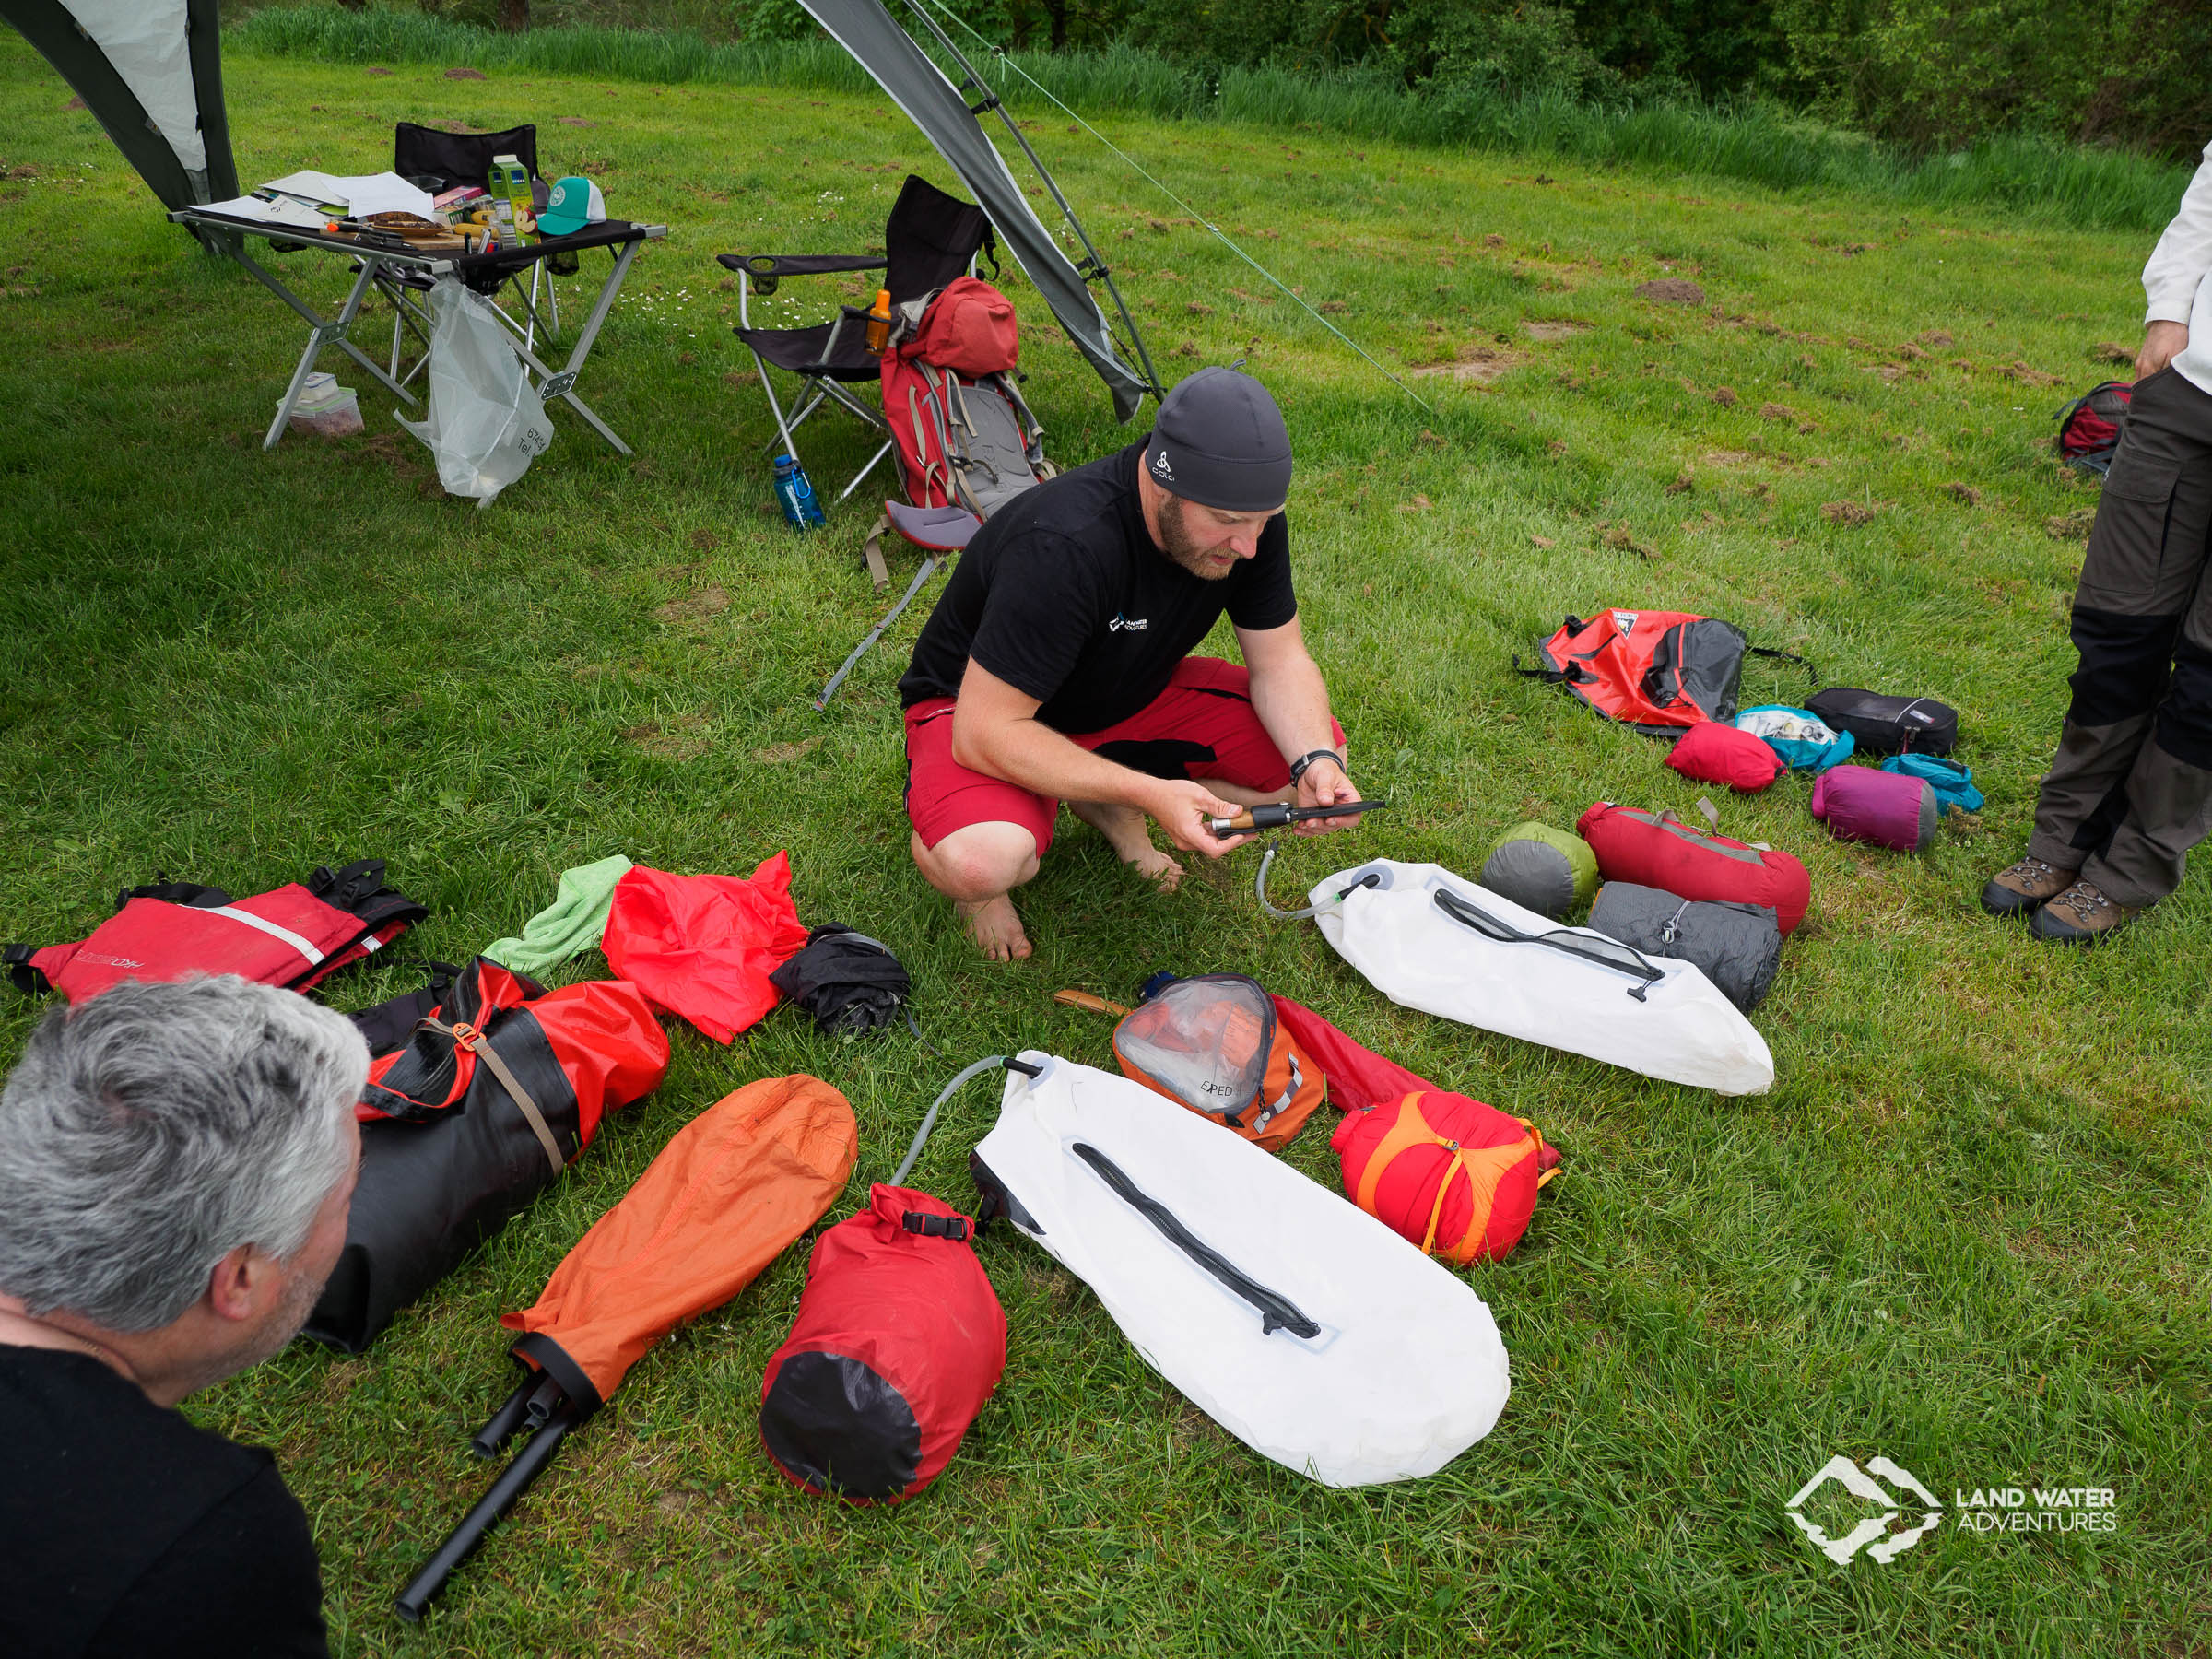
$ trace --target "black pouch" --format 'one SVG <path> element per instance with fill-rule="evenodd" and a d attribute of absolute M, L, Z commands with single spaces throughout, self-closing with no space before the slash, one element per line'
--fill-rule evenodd
<path fill-rule="evenodd" d="M 1889 696 L 1854 688 L 1833 688 L 1820 691 L 1807 700 L 1806 708 L 1832 728 L 1852 734 L 1859 751 L 1871 754 L 1914 753 L 1947 756 L 1955 746 L 1959 729 L 1959 712 L 1934 698 Z"/>

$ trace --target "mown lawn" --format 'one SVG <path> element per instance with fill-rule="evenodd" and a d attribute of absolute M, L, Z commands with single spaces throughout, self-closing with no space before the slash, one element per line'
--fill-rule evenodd
<path fill-rule="evenodd" d="M 1987 810 L 1919 859 L 1839 846 L 1807 816 L 1805 779 L 1722 806 L 1724 829 L 1796 852 L 1814 870 L 1814 906 L 1759 1018 L 1781 1075 L 1768 1096 L 1724 1100 L 1392 1008 L 1304 926 L 1258 914 L 1247 854 L 1157 897 L 1072 822 L 1023 905 L 1039 955 L 1013 969 L 978 962 L 908 864 L 894 684 L 917 613 L 820 717 L 806 699 L 879 610 L 858 562 L 864 510 L 804 540 L 773 514 L 759 394 L 739 382 L 713 252 L 865 248 L 908 167 L 952 182 L 888 104 L 874 99 L 328 69 L 234 55 L 226 68 L 243 175 L 382 166 L 394 120 L 538 121 L 547 170 L 593 173 L 616 213 L 675 227 L 641 261 L 582 389 L 639 451 L 623 461 L 564 414 L 555 449 L 489 512 L 439 495 L 425 453 L 368 392 L 369 437 L 258 447 L 300 337 L 274 300 L 174 231 L 65 88 L 13 36 L 0 43 L 2 626 L 0 935 L 70 939 L 157 870 L 249 892 L 365 853 L 435 911 L 412 947 L 451 959 L 520 926 L 566 866 L 618 851 L 672 870 L 740 871 L 788 847 L 803 912 L 888 938 L 915 971 L 923 1030 L 841 1045 L 779 1012 L 727 1050 L 680 1030 L 666 1086 L 610 1123 L 567 1180 L 356 1360 L 301 1347 L 192 1406 L 202 1421 L 274 1447 L 321 1540 L 335 1648 L 344 1653 L 2203 1653 L 2212 1620 L 2207 1026 L 2212 900 L 2203 876 L 2094 957 L 2043 949 L 1976 909 L 1984 875 L 2016 854 L 2065 701 L 2066 607 L 2092 493 L 2051 462 L 2048 411 L 2105 373 L 2093 348 L 2135 337 L 2143 241 L 1521 162 L 1325 144 L 1296 132 L 1103 124 L 1392 363 L 1464 362 L 1407 402 L 1049 110 L 1032 131 L 1124 276 L 1164 367 L 1246 357 L 1289 409 L 1300 463 L 1291 507 L 1302 612 L 1369 789 L 1397 803 L 1354 839 L 1294 845 L 1277 879 L 1286 891 L 1371 853 L 1477 870 L 1497 832 L 1525 816 L 1567 825 L 1594 798 L 1692 809 L 1657 747 L 1507 672 L 1562 615 L 1611 604 L 1705 610 L 1818 663 L 1822 681 L 1932 694 L 1958 705 Z M 464 1441 L 511 1383 L 498 1325 L 692 1114 L 752 1077 L 812 1070 L 850 1094 L 864 1132 L 848 1215 L 957 1064 L 1026 1044 L 1104 1063 L 1110 1027 L 1048 1000 L 1064 984 L 1121 996 L 1155 969 L 1249 971 L 1417 1069 L 1538 1122 L 1569 1157 L 1517 1253 L 1471 1273 L 1513 1352 L 1515 1394 L 1495 1433 L 1438 1477 L 1401 1488 L 1328 1492 L 1247 1453 L 1149 1371 L 1082 1286 L 1018 1239 L 983 1246 L 1013 1331 L 1006 1381 L 947 1477 L 910 1507 L 855 1511 L 799 1496 L 758 1450 L 757 1385 L 802 1288 L 803 1250 L 642 1364 L 418 1630 L 394 1619 L 390 1595 L 485 1480 Z M 1940 1496 L 2006 1484 L 2116 1488 L 2114 1532 L 1981 1537 L 1949 1524 L 1890 1566 L 1831 1567 L 1786 1520 L 1785 1500 L 1832 1454 L 1896 1459 Z M 1080 463 L 1132 437 L 1008 266 L 1054 458 Z M 992 1107 L 980 1088 L 949 1110 L 918 1178 L 953 1199 Z M 865 452 L 821 424 L 806 454 L 827 493 Z M 392 966 L 328 987 L 348 1007 L 406 985 Z M 1704 305 L 1654 304 L 1631 288 L 1669 274 L 1702 284 Z M 1325 1122 L 1288 1156 L 1334 1190 Z M 335 300 L 338 265 L 295 253 L 282 267 Z M 1798 699 L 1803 677 L 1758 667 L 1750 697 Z M 0 1004 L 0 1063 L 39 1013 Z M 789 285 L 788 317 L 826 310 L 833 290 Z"/>

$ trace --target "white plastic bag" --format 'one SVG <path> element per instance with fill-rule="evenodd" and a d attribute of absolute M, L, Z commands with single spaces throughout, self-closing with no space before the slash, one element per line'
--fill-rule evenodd
<path fill-rule="evenodd" d="M 1391 1000 L 1429 1013 L 1618 1065 L 1645 1076 L 1735 1095 L 1763 1093 L 1774 1080 L 1772 1057 L 1761 1036 L 1693 963 L 1640 954 L 1586 928 L 1567 928 L 1436 865 L 1379 860 L 1330 876 L 1311 890 L 1325 940 Z M 1501 941 L 1499 930 L 1535 937 Z"/>
<path fill-rule="evenodd" d="M 475 498 L 483 508 L 523 475 L 534 458 L 549 447 L 555 433 L 538 394 L 529 382 L 525 366 L 507 342 L 505 327 L 488 302 L 449 276 L 437 281 L 430 301 L 435 319 L 429 348 L 428 416 L 421 423 L 401 419 L 399 423 L 427 444 L 437 459 L 441 485 L 451 494 Z"/>
<path fill-rule="evenodd" d="M 971 1162 L 985 1214 L 994 1210 L 1086 1281 L 1141 1356 L 1199 1408 L 1256 1452 L 1325 1485 L 1346 1488 L 1431 1475 L 1491 1430 L 1510 1394 L 1509 1359 L 1488 1308 L 1465 1282 L 1370 1216 L 1269 1153 L 1129 1079 L 1032 1051 L 1019 1058 L 1041 1070 L 1033 1079 L 1008 1068 L 999 1117 Z"/>

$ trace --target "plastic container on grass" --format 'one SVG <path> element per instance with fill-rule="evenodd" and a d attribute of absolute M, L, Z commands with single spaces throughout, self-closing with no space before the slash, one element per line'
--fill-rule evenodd
<path fill-rule="evenodd" d="M 827 520 L 812 486 L 800 464 L 790 454 L 779 454 L 774 461 L 774 487 L 783 515 L 792 527 L 804 531 L 822 527 Z"/>
<path fill-rule="evenodd" d="M 288 423 L 291 429 L 330 439 L 359 434 L 364 429 L 355 390 L 338 385 L 331 374 L 319 372 L 310 375 L 291 410 Z"/>

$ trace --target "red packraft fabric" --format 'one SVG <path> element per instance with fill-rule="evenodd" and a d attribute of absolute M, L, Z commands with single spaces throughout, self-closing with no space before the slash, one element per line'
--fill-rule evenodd
<path fill-rule="evenodd" d="M 1435 1085 L 1360 1045 L 1329 1022 L 1289 998 L 1276 995 L 1278 1020 L 1323 1069 L 1330 1104 L 1345 1113 L 1332 1138 L 1347 1196 L 1408 1241 L 1457 1263 L 1502 1258 L 1524 1236 L 1539 1189 L 1561 1157 L 1528 1122 Z"/>
<path fill-rule="evenodd" d="M 1704 833 L 1678 821 L 1600 800 L 1579 818 L 1576 830 L 1593 847 L 1603 877 L 1658 888 L 1684 899 L 1766 905 L 1775 911 L 1779 928 L 1786 935 L 1797 926 L 1809 904 L 1810 878 L 1806 867 L 1792 855 L 1768 849 L 1757 849 L 1727 837 Z"/>
<path fill-rule="evenodd" d="M 946 287 L 928 306 L 915 335 L 898 347 L 898 356 L 909 359 L 920 358 L 939 368 L 968 377 L 1011 371 L 1017 367 L 1018 349 L 1017 323 L 1013 304 L 994 285 L 971 276 L 960 276 Z"/>
<path fill-rule="evenodd" d="M 895 1502 L 920 1493 L 946 1467 L 1004 1372 L 1007 1324 L 994 1292 L 972 1249 L 973 1220 L 927 1193 L 877 1183 L 870 1191 L 869 1207 L 827 1231 L 816 1245 L 794 1330 L 770 1360 L 762 1382 L 762 1435 L 771 1457 L 795 1485 L 857 1502 Z M 908 1216 L 958 1223 L 961 1238 L 909 1230 Z"/>
<path fill-rule="evenodd" d="M 778 852 L 745 879 L 723 875 L 680 876 L 641 866 L 629 869 L 616 886 L 602 945 L 615 975 L 639 987 L 656 1009 L 684 1018 L 708 1037 L 725 1044 L 773 1008 L 781 996 L 768 977 L 808 939 L 789 894 L 791 873 L 788 853 Z"/>
<path fill-rule="evenodd" d="M 1740 792 L 1754 793 L 1768 788 L 1788 767 L 1761 738 L 1731 725 L 1710 721 L 1687 730 L 1665 759 L 1665 764 L 1685 777 L 1725 786 Z"/>

